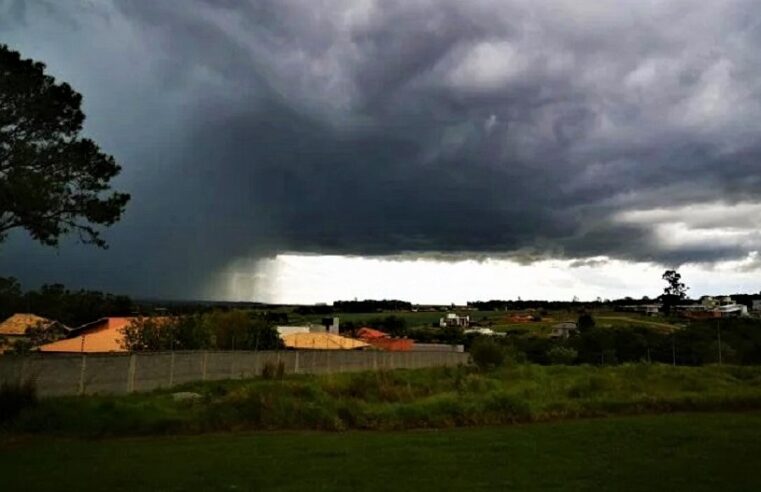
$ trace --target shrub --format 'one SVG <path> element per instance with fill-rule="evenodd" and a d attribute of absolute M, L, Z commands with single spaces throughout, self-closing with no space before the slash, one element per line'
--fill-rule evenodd
<path fill-rule="evenodd" d="M 264 364 L 262 371 L 262 377 L 269 380 L 272 379 L 283 379 L 285 371 L 285 366 L 282 361 L 276 362 L 269 361 Z"/>
<path fill-rule="evenodd" d="M 493 369 L 502 365 L 505 358 L 505 354 L 503 348 L 490 337 L 478 337 L 473 343 L 470 350 L 470 354 L 473 361 L 481 370 Z"/>
<path fill-rule="evenodd" d="M 34 406 L 37 402 L 36 388 L 33 380 L 29 380 L 21 383 L 12 383 L 4 382 L 0 387 L 0 423 L 12 420 L 17 416 L 26 408 Z"/>
<path fill-rule="evenodd" d="M 577 326 L 580 332 L 584 332 L 594 328 L 596 324 L 594 318 L 588 313 L 582 313 L 579 317 L 577 322 Z"/>
<path fill-rule="evenodd" d="M 574 349 L 570 347 L 566 347 L 557 345 L 559 346 L 552 347 L 547 353 L 548 358 L 551 364 L 555 364 L 570 365 L 576 360 L 578 356 L 578 352 Z"/>

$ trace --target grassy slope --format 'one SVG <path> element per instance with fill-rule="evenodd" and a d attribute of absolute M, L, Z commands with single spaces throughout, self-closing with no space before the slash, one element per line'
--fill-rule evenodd
<path fill-rule="evenodd" d="M 618 418 L 510 427 L 406 432 L 286 433 L 210 435 L 189 437 L 84 441 L 66 439 L 28 438 L 0 441 L 0 474 L 4 490 L 111 490 L 247 490 L 268 489 L 291 490 L 451 490 L 464 489 L 502 490 L 510 488 L 521 490 L 759 490 L 761 486 L 761 414 L 699 414 Z"/>
<path fill-rule="evenodd" d="M 447 428 L 626 414 L 688 411 L 761 410 L 761 367 L 712 366 L 700 367 L 674 367 L 662 365 L 635 364 L 610 367 L 570 366 L 516 366 L 482 374 L 467 368 L 448 368 L 341 374 L 321 376 L 291 376 L 282 381 L 261 380 L 196 383 L 183 388 L 203 395 L 198 402 L 175 402 L 169 391 L 121 396 L 53 398 L 25 411 L 10 427 L 13 432 L 51 433 L 76 436 L 141 435 L 255 429 L 298 429 L 313 430 Z"/>

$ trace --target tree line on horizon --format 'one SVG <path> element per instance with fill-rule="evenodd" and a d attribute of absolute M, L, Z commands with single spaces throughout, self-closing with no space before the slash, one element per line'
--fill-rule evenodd
<path fill-rule="evenodd" d="M 136 306 L 130 297 L 91 290 L 70 290 L 61 284 L 46 284 L 35 290 L 23 291 L 20 283 L 14 277 L 0 277 L 0 322 L 16 313 L 30 313 L 59 322 L 71 327 L 76 327 L 107 316 L 128 316 L 134 313 Z"/>

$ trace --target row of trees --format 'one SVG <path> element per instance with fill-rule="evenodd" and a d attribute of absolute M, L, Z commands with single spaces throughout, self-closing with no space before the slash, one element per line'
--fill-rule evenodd
<path fill-rule="evenodd" d="M 282 348 L 282 342 L 275 328 L 265 315 L 239 310 L 217 311 L 173 317 L 139 317 L 126 327 L 124 333 L 124 348 L 130 351 L 212 350 L 273 350 Z"/>
<path fill-rule="evenodd" d="M 44 285 L 39 290 L 31 290 L 24 292 L 19 282 L 14 277 L 0 277 L 0 321 L 17 312 L 25 312 L 32 313 L 61 322 L 69 326 L 78 326 L 105 316 L 128 316 L 136 309 L 133 301 L 127 296 L 115 295 L 96 291 L 82 290 L 70 291 L 60 284 Z"/>
<path fill-rule="evenodd" d="M 699 365 L 715 363 L 761 364 L 761 321 L 739 318 L 694 322 L 683 329 L 670 333 L 657 332 L 647 327 L 637 326 L 618 328 L 598 328 L 590 317 L 579 323 L 580 333 L 565 340 L 555 340 L 542 337 L 530 336 L 494 338 L 494 343 L 499 344 L 507 355 L 516 361 L 544 364 L 612 364 L 644 361 L 683 365 Z M 473 343 L 472 339 L 465 344 Z"/>

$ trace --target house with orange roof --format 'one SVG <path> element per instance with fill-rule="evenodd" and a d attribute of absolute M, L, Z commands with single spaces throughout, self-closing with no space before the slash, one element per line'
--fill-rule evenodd
<path fill-rule="evenodd" d="M 357 338 L 379 349 L 389 351 L 411 351 L 414 345 L 414 341 L 406 338 L 396 338 L 392 337 L 386 333 L 369 327 L 362 327 L 357 332 Z"/>
<path fill-rule="evenodd" d="M 324 350 L 351 350 L 362 349 L 370 347 L 368 343 L 350 338 L 330 333 L 323 332 L 319 333 L 291 333 L 280 336 L 286 348 L 295 349 Z"/>
<path fill-rule="evenodd" d="M 57 330 L 62 333 L 67 333 L 70 329 L 59 322 L 29 313 L 15 313 L 0 324 L 0 353 L 12 347 L 16 342 L 27 339 L 30 330 L 35 329 L 52 330 Z"/>
<path fill-rule="evenodd" d="M 106 317 L 72 330 L 75 336 L 43 345 L 37 349 L 41 352 L 82 353 L 111 352 L 126 352 L 124 345 L 124 335 L 123 331 L 136 317 Z"/>

